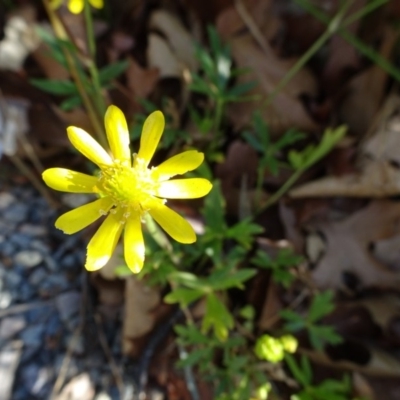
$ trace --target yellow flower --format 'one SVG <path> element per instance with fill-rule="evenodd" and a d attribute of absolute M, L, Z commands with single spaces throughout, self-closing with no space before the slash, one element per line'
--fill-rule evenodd
<path fill-rule="evenodd" d="M 68 8 L 70 12 L 76 14 L 80 14 L 82 11 L 85 5 L 85 0 L 69 0 L 68 3 Z M 99 9 L 103 8 L 104 4 L 104 0 L 89 0 L 89 3 L 95 8 Z M 63 2 L 63 0 L 50 0 L 50 6 L 55 9 L 59 7 Z"/>
<path fill-rule="evenodd" d="M 57 219 L 55 226 L 68 234 L 76 233 L 97 220 L 103 215 L 107 216 L 89 243 L 87 249 L 86 270 L 93 271 L 100 269 L 108 262 L 123 231 L 124 231 L 124 255 L 126 263 L 135 274 L 143 268 L 145 250 L 141 226 L 141 218 L 147 212 L 172 238 L 182 243 L 193 243 L 196 239 L 195 232 L 189 223 L 177 213 L 165 205 L 167 199 L 185 199 L 202 197 L 210 191 L 212 186 L 208 180 L 201 178 L 169 179 L 195 169 L 203 162 L 204 154 L 195 150 L 187 151 L 174 156 L 156 167 L 148 167 L 161 137 L 165 124 L 163 114 L 159 111 L 153 112 L 145 121 L 142 132 L 139 152 L 131 157 L 129 146 L 130 140 L 126 121 L 121 109 L 110 105 L 105 115 L 105 128 L 112 155 L 111 156 L 85 131 L 76 127 L 67 128 L 68 137 L 75 148 L 100 168 L 100 174 L 96 177 L 61 168 L 50 168 L 43 173 L 43 178 L 47 185 L 56 190 L 75 193 L 95 193 L 100 197 L 93 202 L 79 207 L 64 214 Z"/>

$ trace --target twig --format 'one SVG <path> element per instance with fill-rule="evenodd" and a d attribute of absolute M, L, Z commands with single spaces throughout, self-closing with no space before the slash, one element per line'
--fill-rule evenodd
<path fill-rule="evenodd" d="M 98 313 L 94 313 L 94 318 L 98 329 L 97 330 L 99 341 L 108 361 L 110 368 L 115 380 L 120 395 L 120 397 L 124 390 L 124 384 L 121 372 L 116 363 L 110 349 L 105 336 L 104 332 L 102 328 L 102 323 L 100 315 Z"/>

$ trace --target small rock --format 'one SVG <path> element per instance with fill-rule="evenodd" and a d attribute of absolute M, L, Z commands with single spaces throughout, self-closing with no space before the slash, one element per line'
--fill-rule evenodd
<path fill-rule="evenodd" d="M 21 334 L 21 339 L 27 347 L 40 347 L 42 344 L 44 339 L 44 335 L 43 335 L 45 328 L 43 324 L 38 324 L 40 325 L 32 325 L 25 329 Z"/>
<path fill-rule="evenodd" d="M 62 330 L 62 324 L 59 316 L 57 312 L 53 312 L 49 318 L 46 323 L 46 334 L 45 332 L 46 337 L 51 337 L 59 335 Z"/>
<path fill-rule="evenodd" d="M 14 203 L 7 208 L 7 212 L 4 213 L 3 218 L 7 221 L 19 223 L 27 220 L 28 212 L 29 211 L 28 206 L 22 203 Z"/>
<path fill-rule="evenodd" d="M 1 192 L 0 195 L 0 210 L 3 210 L 10 206 L 12 203 L 16 201 L 15 197 L 9 193 L 7 192 Z"/>
<path fill-rule="evenodd" d="M 28 323 L 29 324 L 33 324 L 44 323 L 46 326 L 52 314 L 55 314 L 55 309 L 53 304 L 49 303 L 43 303 L 43 305 L 36 307 L 33 308 L 29 310 L 25 313 L 25 317 Z"/>
<path fill-rule="evenodd" d="M 8 291 L 4 291 L 4 290 L 0 292 L 0 309 L 5 309 L 9 307 L 11 305 L 13 298 L 12 294 Z"/>
<path fill-rule="evenodd" d="M 47 256 L 45 256 L 44 259 L 45 264 L 49 270 L 53 271 L 54 272 L 58 270 L 59 269 L 58 266 L 57 262 L 55 261 L 53 257 Z"/>
<path fill-rule="evenodd" d="M 60 274 L 55 274 L 51 275 L 47 274 L 47 278 L 40 283 L 39 291 L 40 295 L 45 298 L 54 296 L 61 292 L 63 292 L 68 289 L 71 289 L 70 284 L 64 275 L 59 273 Z"/>
<path fill-rule="evenodd" d="M 12 243 L 8 241 L 3 241 L 0 245 L 0 254 L 4 257 L 10 257 L 14 255 L 17 250 L 17 247 Z"/>
<path fill-rule="evenodd" d="M 25 249 L 27 249 L 32 241 L 32 238 L 28 235 L 21 233 L 13 233 L 13 234 L 9 236 L 9 241 L 11 242 L 20 248 Z"/>
<path fill-rule="evenodd" d="M 47 228 L 44 226 L 31 224 L 29 223 L 24 223 L 19 228 L 21 233 L 24 234 L 34 237 L 40 237 L 45 236 L 48 232 Z"/>
<path fill-rule="evenodd" d="M 29 277 L 29 283 L 34 286 L 37 286 L 45 280 L 48 275 L 48 273 L 45 268 L 41 268 L 43 267 L 35 269 Z"/>
<path fill-rule="evenodd" d="M 41 399 L 47 398 L 46 393 L 50 391 L 50 386 L 52 383 L 52 379 L 54 375 L 52 368 L 48 367 L 41 367 L 38 372 L 36 380 L 33 386 L 30 391 L 33 394 L 39 398 L 43 398 Z"/>
<path fill-rule="evenodd" d="M 15 255 L 14 260 L 17 264 L 21 265 L 27 268 L 31 268 L 39 264 L 43 261 L 43 257 L 42 255 L 39 251 L 33 250 L 24 250 L 19 252 Z"/>
<path fill-rule="evenodd" d="M 43 254 L 49 254 L 51 251 L 50 246 L 45 243 L 41 240 L 40 240 L 35 239 L 31 241 L 30 246 L 31 248 L 36 250 Z"/>
<path fill-rule="evenodd" d="M 92 400 L 95 395 L 95 391 L 94 386 L 90 379 L 89 374 L 83 373 L 73 378 L 64 388 L 59 395 L 55 397 L 55 400 Z"/>
<path fill-rule="evenodd" d="M 18 333 L 26 327 L 26 322 L 24 318 L 19 316 L 14 316 L 16 317 L 7 317 L 1 320 L 0 323 L 0 339 L 4 340 L 9 339 Z"/>
<path fill-rule="evenodd" d="M 66 254 L 61 260 L 61 267 L 67 269 L 76 269 L 81 267 L 81 263 L 79 263 L 74 254 Z"/>
<path fill-rule="evenodd" d="M 24 280 L 21 274 L 16 271 L 12 269 L 8 271 L 5 277 L 6 281 L 7 287 L 11 289 L 12 288 L 19 288 L 23 281 Z"/>
<path fill-rule="evenodd" d="M 76 291 L 70 291 L 65 293 L 59 294 L 55 299 L 56 308 L 57 308 L 60 314 L 60 317 L 62 321 L 66 322 L 74 316 L 78 314 L 80 309 L 81 301 L 81 294 Z"/>
<path fill-rule="evenodd" d="M 15 291 L 16 297 L 19 301 L 23 302 L 27 302 L 31 300 L 36 297 L 36 292 L 34 288 L 26 281 L 23 281 L 20 287 L 16 290 Z"/>

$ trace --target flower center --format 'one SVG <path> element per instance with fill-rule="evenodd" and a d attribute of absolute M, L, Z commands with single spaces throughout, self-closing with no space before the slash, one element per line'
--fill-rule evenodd
<path fill-rule="evenodd" d="M 124 217 L 128 218 L 130 214 L 134 212 L 142 214 L 148 211 L 150 207 L 150 203 L 159 200 L 154 197 L 158 184 L 157 180 L 153 177 L 152 171 L 146 167 L 144 160 L 135 158 L 133 167 L 124 165 L 117 160 L 110 166 L 102 167 L 98 185 L 99 190 L 101 195 L 106 196 L 110 196 L 113 200 L 116 207 L 120 207 L 125 208 Z"/>

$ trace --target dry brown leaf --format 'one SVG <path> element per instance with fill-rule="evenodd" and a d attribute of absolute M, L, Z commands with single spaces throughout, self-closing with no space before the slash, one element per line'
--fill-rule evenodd
<path fill-rule="evenodd" d="M 191 71 L 196 71 L 198 67 L 198 62 L 195 56 L 195 51 L 194 40 L 188 30 L 184 27 L 182 23 L 177 17 L 165 10 L 157 10 L 150 16 L 150 29 L 154 29 L 162 33 L 164 38 L 166 38 L 171 49 L 179 61 L 182 65 L 182 69 L 187 68 Z"/>
<path fill-rule="evenodd" d="M 123 350 L 125 354 L 137 354 L 139 349 L 135 348 L 133 340 L 141 337 L 153 329 L 155 322 L 155 317 L 152 311 L 160 302 L 161 297 L 159 291 L 153 287 L 146 286 L 146 282 L 137 278 L 136 276 L 131 276 L 126 280 L 125 293 L 125 313 L 123 323 Z"/>
<path fill-rule="evenodd" d="M 157 68 L 160 74 L 160 78 L 171 77 L 175 77 L 180 78 L 182 74 L 182 69 L 178 59 L 170 47 L 167 41 L 159 35 L 153 33 L 149 35 L 148 40 L 147 56 L 148 64 L 150 68 Z"/>
<path fill-rule="evenodd" d="M 216 177 L 221 180 L 221 188 L 226 200 L 227 211 L 232 214 L 237 214 L 240 209 L 243 195 L 243 183 L 245 182 L 247 195 L 251 205 L 254 201 L 254 190 L 258 161 L 258 156 L 255 150 L 249 144 L 236 140 L 229 147 L 225 161 L 216 167 Z"/>
<path fill-rule="evenodd" d="M 280 299 L 279 294 L 278 285 L 271 279 L 269 283 L 268 287 L 266 291 L 266 297 L 261 312 L 258 322 L 258 327 L 263 331 L 271 329 L 279 319 L 279 313 L 284 307 Z"/>
<path fill-rule="evenodd" d="M 400 316 L 400 298 L 394 294 L 387 294 L 382 296 L 376 297 L 370 297 L 363 299 L 358 300 L 354 303 L 354 306 L 360 305 L 364 307 L 368 310 L 372 317 L 375 323 L 381 327 L 383 331 L 387 330 L 389 324 L 392 319 Z"/>
<path fill-rule="evenodd" d="M 360 167 L 358 173 L 353 173 L 338 177 L 331 176 L 307 183 L 296 188 L 290 191 L 289 195 L 296 198 L 305 197 L 342 196 L 361 197 L 370 197 L 381 198 L 400 194 L 400 115 L 398 115 L 400 108 L 400 99 L 391 97 L 388 100 L 385 107 L 391 110 L 395 109 L 395 115 L 384 116 L 387 120 L 382 122 L 380 127 L 375 134 L 364 143 L 360 151 L 359 162 Z"/>
<path fill-rule="evenodd" d="M 153 92 L 159 79 L 159 68 L 143 68 L 131 57 L 129 57 L 129 64 L 128 68 L 126 72 L 127 83 L 128 89 L 132 92 L 134 97 L 139 99 L 146 98 Z"/>
<path fill-rule="evenodd" d="M 347 96 L 341 101 L 339 112 L 342 120 L 349 128 L 351 132 L 362 136 L 366 134 L 378 112 L 385 92 L 388 75 L 378 64 L 375 64 L 364 72 L 355 76 L 355 77 L 349 84 Z M 384 58 L 388 58 L 392 52 L 394 46 L 397 42 L 398 32 L 387 27 L 382 43 L 380 53 Z"/>
<path fill-rule="evenodd" d="M 400 173 L 399 168 L 385 161 L 367 161 L 362 169 L 362 173 L 345 175 L 340 177 L 331 176 L 307 183 L 296 188 L 290 191 L 289 195 L 294 198 L 309 197 L 345 196 L 354 197 L 366 197 L 383 198 L 396 195 L 400 193 Z"/>
<path fill-rule="evenodd" d="M 360 69 L 360 56 L 355 46 L 351 44 L 338 34 L 335 34 L 328 43 L 329 49 L 328 57 L 324 69 L 322 78 L 324 82 L 325 89 L 329 92 L 336 92 L 340 90 L 349 71 Z M 366 0 L 356 0 L 349 8 L 346 14 L 348 16 L 353 14 L 363 8 Z M 351 25 L 347 26 L 347 30 L 354 35 L 357 33 L 361 20 L 357 18 Z M 340 6 L 337 2 L 335 6 Z"/>
<path fill-rule="evenodd" d="M 298 128 L 311 131 L 317 129 L 317 125 L 306 112 L 300 99 L 301 95 L 307 94 L 312 97 L 316 95 L 317 88 L 315 79 L 307 69 L 303 68 L 289 82 L 285 87 L 276 94 L 271 104 L 267 107 L 265 102 L 297 60 L 280 60 L 274 53 L 267 41 L 262 41 L 262 49 L 260 45 L 260 40 L 256 41 L 250 33 L 239 33 L 225 38 L 230 46 L 237 67 L 249 71 L 238 78 L 238 83 L 257 82 L 257 86 L 250 91 L 247 95 L 255 95 L 259 100 L 236 103 L 232 103 L 228 108 L 228 114 L 236 130 L 239 130 L 250 123 L 254 111 L 259 109 L 270 127 L 274 135 L 294 126 Z M 221 15 L 218 21 L 218 27 L 222 26 L 227 30 L 225 18 L 231 18 L 232 10 L 228 10 Z"/>
<path fill-rule="evenodd" d="M 373 388 L 372 387 L 366 378 L 361 374 L 357 372 L 353 372 L 352 377 L 352 385 L 356 395 L 360 397 L 365 398 L 369 400 L 376 400 L 376 399 Z"/>
<path fill-rule="evenodd" d="M 399 234 L 400 204 L 395 202 L 380 200 L 372 202 L 366 207 L 355 213 L 343 221 L 335 222 L 321 222 L 312 224 L 309 228 L 320 233 L 325 240 L 326 247 L 324 251 L 311 274 L 316 285 L 321 288 L 348 289 L 359 289 L 371 287 L 390 288 L 398 288 L 400 281 L 400 274 L 391 271 L 384 265 L 374 258 L 369 249 L 370 245 L 377 241 Z M 351 276 L 354 281 L 355 288 L 349 288 L 346 279 Z"/>
<path fill-rule="evenodd" d="M 360 372 L 367 375 L 385 377 L 393 377 L 400 378 L 400 362 L 393 355 L 372 347 L 368 347 L 370 358 L 368 364 L 364 365 L 360 365 L 349 361 L 333 361 L 324 353 L 306 349 L 300 349 L 300 353 L 306 355 L 313 362 L 334 368 L 341 369 L 346 369 Z"/>

